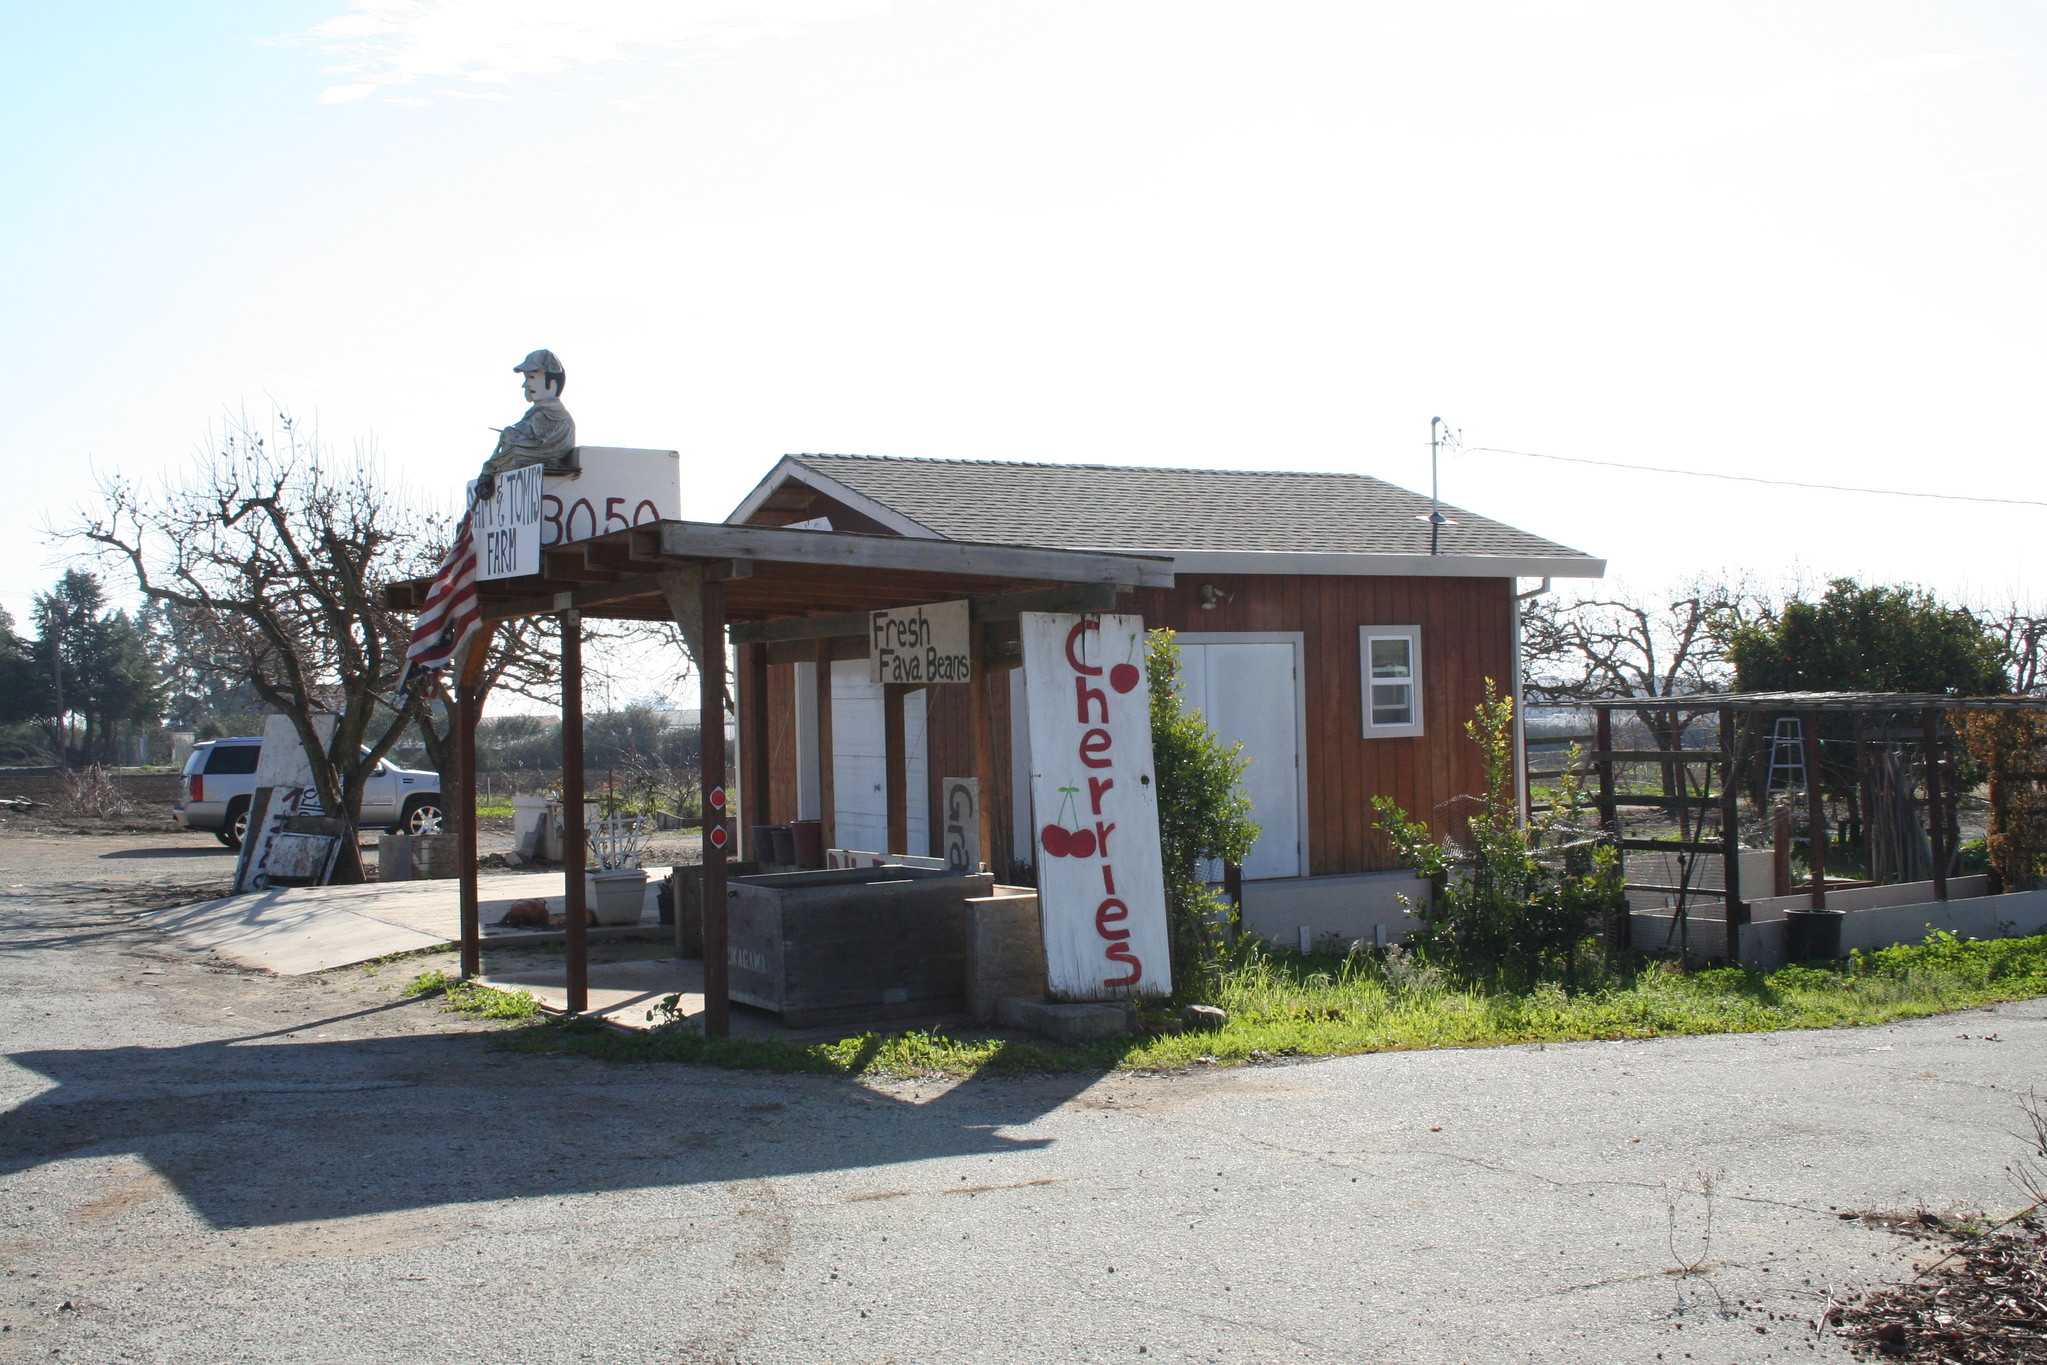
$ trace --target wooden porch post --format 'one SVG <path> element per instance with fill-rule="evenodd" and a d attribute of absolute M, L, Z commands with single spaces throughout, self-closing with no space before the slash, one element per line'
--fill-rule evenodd
<path fill-rule="evenodd" d="M 979 795 L 977 804 L 979 844 L 988 868 L 996 871 L 995 806 L 997 793 L 991 708 L 989 690 L 998 674 L 990 671 L 985 662 L 985 626 L 977 622 L 970 627 L 971 675 L 969 685 L 970 720 L 973 768 Z"/>
<path fill-rule="evenodd" d="M 1750 920 L 1750 910 L 1743 898 L 1740 880 L 1740 855 L 1736 739 L 1736 712 L 1728 707 L 1719 711 L 1721 787 L 1720 799 L 1720 837 L 1723 876 L 1727 966 L 1739 966 L 1739 928 Z"/>
<path fill-rule="evenodd" d="M 459 971 L 463 980 L 481 975 L 480 912 L 476 802 L 476 768 L 475 735 L 482 699 L 479 685 L 486 657 L 497 630 L 496 623 L 486 623 L 478 630 L 456 669 L 457 680 L 452 717 L 455 729 L 456 766 L 453 815 L 458 842 Z"/>
<path fill-rule="evenodd" d="M 1823 713 L 1812 711 L 1804 714 L 1802 721 L 1802 746 L 1807 788 L 1810 870 L 1810 906 L 1814 909 L 1825 909 L 1825 873 L 1827 836 L 1822 791 L 1819 728 Z"/>
<path fill-rule="evenodd" d="M 831 643 L 830 638 L 820 637 L 815 644 L 814 687 L 819 776 L 819 813 L 823 846 L 828 849 L 836 846 L 833 705 Z"/>
<path fill-rule="evenodd" d="M 706 580 L 700 589 L 701 653 L 697 661 L 700 680 L 700 785 L 704 794 L 703 815 L 701 912 L 704 944 L 703 973 L 705 995 L 704 1032 L 707 1038 L 729 1037 L 729 909 L 727 897 L 727 859 L 732 837 L 726 820 L 725 663 L 726 630 L 723 581 Z"/>
<path fill-rule="evenodd" d="M 764 643 L 747 644 L 740 655 L 743 666 L 735 696 L 740 747 L 740 811 L 746 836 L 744 855 L 762 863 L 769 861 L 768 851 L 754 846 L 752 830 L 774 822 L 770 793 L 768 675 L 768 649 Z"/>
<path fill-rule="evenodd" d="M 1922 728 L 1927 784 L 1927 816 L 1930 850 L 1932 857 L 1932 877 L 1937 901 L 1948 900 L 1947 874 L 1950 852 L 1946 849 L 1947 817 L 1940 767 L 1939 713 L 1931 708 L 1922 712 Z"/>
<path fill-rule="evenodd" d="M 905 721 L 905 699 L 907 686 L 899 684 L 884 684 L 884 731 L 887 841 L 888 847 L 882 851 L 889 854 L 907 854 L 907 821 L 908 805 Z"/>
<path fill-rule="evenodd" d="M 564 878 L 566 1013 L 572 1017 L 586 1012 L 588 984 L 585 797 L 584 710 L 580 613 L 572 610 L 560 613 L 561 647 Z"/>

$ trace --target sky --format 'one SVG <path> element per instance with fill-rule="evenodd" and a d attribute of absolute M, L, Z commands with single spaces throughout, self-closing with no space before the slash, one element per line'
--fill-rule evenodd
<path fill-rule="evenodd" d="M 1607 559 L 1619 587 L 1647 593 L 1702 571 L 1919 583 L 1956 599 L 2040 604 L 2042 508 L 1726 483 L 1478 452 L 1487 447 L 1765 478 L 2047 502 L 2041 382 L 2047 277 L 2047 7 L 2029 3 L 1373 3 L 1011 0 L 247 0 L 39 5 L 13 0 L 0 91 L 10 137 L 0 192 L 0 333 L 10 341 L 0 602 L 19 617 L 77 547 L 53 542 L 108 474 L 177 478 L 228 412 L 292 411 L 340 455 L 372 451 L 398 479 L 451 496 L 523 406 L 511 364 L 538 346 L 561 355 L 582 441 L 680 450 L 685 516 L 718 520 L 788 451 L 1368 473 L 1427 490 L 1432 416 L 1462 434 L 1439 468 L 1443 498 Z"/>

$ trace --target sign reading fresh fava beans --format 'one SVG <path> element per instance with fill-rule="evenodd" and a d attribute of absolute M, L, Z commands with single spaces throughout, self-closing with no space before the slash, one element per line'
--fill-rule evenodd
<path fill-rule="evenodd" d="M 1037 830 L 1038 889 L 1051 995 L 1060 1000 L 1095 1000 L 1170 994 L 1171 980 L 1142 618 L 1130 615 L 1083 616 L 1057 613 L 1024 613 L 1021 626 L 1029 720 L 1031 780 Z"/>
<path fill-rule="evenodd" d="M 870 681 L 918 686 L 970 682 L 970 609 L 967 600 L 955 601 L 873 611 L 870 620 Z"/>

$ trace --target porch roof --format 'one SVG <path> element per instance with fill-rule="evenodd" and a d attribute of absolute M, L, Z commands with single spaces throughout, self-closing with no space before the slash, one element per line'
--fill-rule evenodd
<path fill-rule="evenodd" d="M 1171 562 L 1157 557 L 989 543 L 663 520 L 544 550 L 540 574 L 480 582 L 479 596 L 486 621 L 572 610 L 597 618 L 671 620 L 662 575 L 678 569 L 695 569 L 724 584 L 725 618 L 736 624 L 842 614 L 961 598 L 1010 597 L 1026 592 L 1084 588 L 1111 595 L 1118 589 L 1172 585 Z M 416 609 L 423 604 L 432 579 L 418 578 L 390 586 L 386 598 L 395 609 Z M 1066 609 L 1048 597 L 1042 609 Z"/>

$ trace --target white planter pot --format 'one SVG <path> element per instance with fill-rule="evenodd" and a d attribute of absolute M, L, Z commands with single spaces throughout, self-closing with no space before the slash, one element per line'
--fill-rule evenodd
<path fill-rule="evenodd" d="M 645 905 L 645 891 L 648 875 L 643 869 L 624 869 L 612 871 L 586 873 L 589 907 L 600 925 L 622 925 L 637 924 L 642 917 Z"/>

